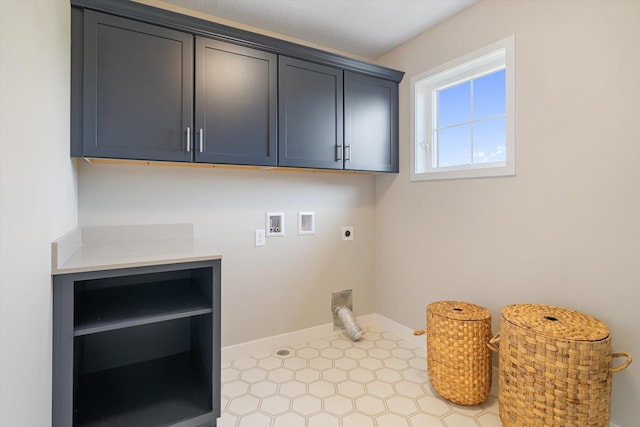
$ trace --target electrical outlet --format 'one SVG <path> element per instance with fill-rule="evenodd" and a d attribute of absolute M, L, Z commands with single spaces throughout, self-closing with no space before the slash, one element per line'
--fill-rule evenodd
<path fill-rule="evenodd" d="M 266 241 L 265 236 L 265 230 L 263 229 L 257 229 L 259 230 L 255 230 L 255 246 L 258 247 L 265 246 Z"/>
<path fill-rule="evenodd" d="M 354 227 L 352 226 L 343 226 L 342 229 L 342 241 L 350 241 L 354 240 Z"/>

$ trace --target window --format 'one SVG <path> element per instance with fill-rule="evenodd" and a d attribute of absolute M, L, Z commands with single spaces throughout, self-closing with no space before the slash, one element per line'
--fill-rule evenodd
<path fill-rule="evenodd" d="M 514 40 L 512 36 L 439 67 L 411 78 L 412 108 L 412 165 L 411 180 L 428 180 L 515 175 L 514 106 Z"/>

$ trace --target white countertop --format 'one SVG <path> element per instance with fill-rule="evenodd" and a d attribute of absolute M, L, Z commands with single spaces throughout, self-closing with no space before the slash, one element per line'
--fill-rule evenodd
<path fill-rule="evenodd" d="M 221 259 L 222 255 L 216 250 L 213 242 L 193 239 L 193 224 L 168 224 L 166 225 L 149 225 L 90 227 L 78 228 L 52 242 L 52 275 L 113 269 Z"/>

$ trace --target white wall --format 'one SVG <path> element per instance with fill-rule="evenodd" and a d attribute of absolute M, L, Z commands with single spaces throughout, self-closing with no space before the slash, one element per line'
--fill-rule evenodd
<path fill-rule="evenodd" d="M 77 199 L 74 167 L 69 157 L 69 85 L 70 29 L 68 1 L 33 1 L 1 0 L 0 5 L 0 426 L 39 427 L 51 425 L 51 300 L 51 267 L 50 242 L 77 225 Z"/>
<path fill-rule="evenodd" d="M 637 129 L 640 93 L 639 2 L 635 1 L 483 1 L 380 58 L 383 64 L 408 72 L 400 87 L 400 175 L 378 177 L 376 184 L 376 242 L 377 312 L 407 326 L 424 327 L 425 305 L 438 300 L 464 300 L 491 308 L 496 332 L 502 306 L 517 303 L 539 303 L 569 307 L 595 316 L 611 327 L 613 351 L 626 351 L 640 358 L 640 268 L 640 167 L 640 137 Z M 512 34 L 516 37 L 516 177 L 505 178 L 409 183 L 409 77 Z M 640 396 L 640 362 L 613 376 L 612 421 L 627 426 L 637 425 Z"/>
<path fill-rule="evenodd" d="M 354 289 L 354 312 L 358 315 L 373 313 L 374 307 L 374 177 L 369 175 L 328 174 L 322 173 L 231 170 L 148 166 L 83 164 L 79 168 L 79 221 L 81 225 L 104 225 L 193 222 L 196 237 L 215 241 L 222 255 L 222 343 L 226 346 L 332 322 L 330 293 L 346 289 Z M 266 212 L 285 212 L 285 236 L 267 238 L 265 247 L 254 247 L 254 230 L 265 228 L 265 216 Z M 315 211 L 316 235 L 297 236 L 297 211 Z M 341 242 L 341 225 L 353 225 L 355 238 L 353 242 Z"/>

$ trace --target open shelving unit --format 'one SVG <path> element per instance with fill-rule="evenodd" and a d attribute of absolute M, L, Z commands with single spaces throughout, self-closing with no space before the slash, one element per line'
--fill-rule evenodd
<path fill-rule="evenodd" d="M 220 260 L 212 260 L 178 264 L 59 275 L 54 277 L 54 392 L 53 427 L 141 427 L 170 426 L 181 427 L 214 426 L 220 413 Z"/>
<path fill-rule="evenodd" d="M 189 279 L 170 280 L 132 285 L 124 289 L 120 286 L 100 288 L 98 283 L 86 282 L 76 285 L 74 298 L 76 302 L 75 306 L 74 335 L 79 336 L 136 326 L 208 314 L 212 312 L 210 296 L 205 295 L 201 289 Z"/>

